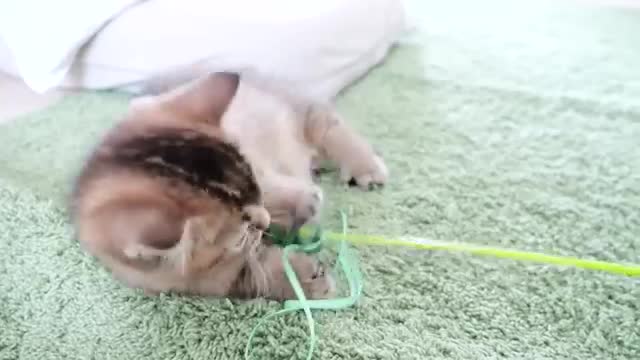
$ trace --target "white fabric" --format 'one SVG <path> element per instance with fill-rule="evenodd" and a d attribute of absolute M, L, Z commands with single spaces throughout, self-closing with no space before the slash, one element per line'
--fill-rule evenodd
<path fill-rule="evenodd" d="M 0 32 L 13 56 L 13 64 L 0 64 L 7 71 L 17 67 L 20 76 L 38 92 L 53 86 L 76 87 L 95 89 L 126 86 L 130 89 L 144 89 L 155 79 L 178 74 L 193 76 L 212 71 L 240 71 L 277 79 L 295 90 L 326 98 L 333 96 L 380 61 L 405 28 L 403 0 L 397 0 L 180 0 L 149 0 L 127 7 L 137 0 L 56 0 L 49 3 L 67 7 L 65 14 L 49 5 L 53 19 L 48 19 L 40 8 L 31 14 L 20 5 L 25 22 L 1 27 Z M 119 14 L 98 32 L 97 21 L 115 15 Z M 18 32 L 32 27 L 40 29 L 36 34 L 20 37 Z M 91 41 L 80 53 L 76 53 L 80 39 L 86 40 L 94 36 Z M 68 59 L 76 59 L 66 76 L 61 77 Z M 37 52 L 38 45 L 51 40 L 58 47 L 44 46 Z M 121 12 L 116 11 L 116 3 L 120 3 Z M 60 44 L 68 44 L 64 52 Z M 57 28 L 59 22 L 66 25 Z M 21 40 L 30 44 L 18 44 Z"/>
<path fill-rule="evenodd" d="M 17 69 L 27 85 L 36 91 L 43 92 L 61 83 L 72 65 L 76 54 L 80 48 L 92 36 L 109 20 L 131 5 L 141 0 L 102 0 L 98 1 L 76 0 L 5 0 L 0 3 L 0 35 L 6 47 L 11 53 L 16 64 Z"/>

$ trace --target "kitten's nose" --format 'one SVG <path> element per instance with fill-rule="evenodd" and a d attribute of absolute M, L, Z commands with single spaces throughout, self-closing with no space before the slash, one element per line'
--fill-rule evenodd
<path fill-rule="evenodd" d="M 264 231 L 267 229 L 270 223 L 270 216 L 267 210 L 263 206 L 253 205 L 249 205 L 244 208 L 244 213 L 250 223 L 259 230 Z"/>

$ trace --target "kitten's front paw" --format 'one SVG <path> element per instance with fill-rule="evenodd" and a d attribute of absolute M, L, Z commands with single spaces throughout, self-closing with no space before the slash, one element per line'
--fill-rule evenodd
<path fill-rule="evenodd" d="M 388 170 L 383 159 L 372 150 L 362 154 L 352 154 L 349 160 L 340 164 L 340 174 L 341 180 L 347 183 L 353 182 L 361 188 L 365 190 L 370 190 L 377 186 L 381 186 L 385 184 L 388 178 Z"/>
<path fill-rule="evenodd" d="M 295 200 L 295 205 L 292 216 L 292 228 L 296 228 L 308 223 L 315 221 L 321 209 L 323 201 L 323 196 L 322 189 L 316 185 L 312 185 L 300 192 Z"/>
<path fill-rule="evenodd" d="M 282 178 L 282 184 L 266 192 L 267 196 L 265 202 L 271 218 L 271 224 L 277 225 L 289 230 L 296 229 L 306 224 L 316 220 L 321 210 L 323 202 L 323 197 L 321 188 L 312 183 L 302 182 L 294 178 Z"/>
<path fill-rule="evenodd" d="M 336 290 L 335 281 L 327 269 L 325 264 L 310 256 L 305 254 L 298 253 L 291 256 L 290 260 L 306 296 L 310 299 L 326 299 L 335 296 Z M 294 298 L 295 294 L 291 291 L 288 298 Z"/>

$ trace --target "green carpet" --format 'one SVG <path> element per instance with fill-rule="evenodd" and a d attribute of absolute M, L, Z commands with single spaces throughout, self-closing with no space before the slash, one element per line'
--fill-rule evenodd
<path fill-rule="evenodd" d="M 348 209 L 352 232 L 423 236 L 618 261 L 640 263 L 640 48 L 640 12 L 567 5 L 527 5 L 522 3 L 414 1 L 410 10 L 422 27 L 395 50 L 387 63 L 348 91 L 338 104 L 357 127 L 369 134 L 388 161 L 393 177 L 384 191 L 369 193 L 343 189 L 331 174 L 321 181 L 329 196 L 326 224 L 337 230 L 336 208 Z M 0 359 L 240 359 L 249 332 L 259 318 L 279 308 L 277 303 L 259 301 L 250 303 L 169 295 L 150 298 L 119 285 L 94 261 L 82 253 L 73 238 L 62 204 L 73 174 L 88 147 L 125 107 L 126 99 L 118 94 L 90 94 L 67 97 L 61 104 L 0 126 Z M 365 278 L 365 296 L 359 307 L 339 312 L 316 312 L 320 338 L 316 359 L 640 359 L 640 280 L 580 270 L 435 252 L 372 248 L 359 249 Z M 256 337 L 256 359 L 299 359 L 306 350 L 306 325 L 301 314 L 275 319 Z"/>

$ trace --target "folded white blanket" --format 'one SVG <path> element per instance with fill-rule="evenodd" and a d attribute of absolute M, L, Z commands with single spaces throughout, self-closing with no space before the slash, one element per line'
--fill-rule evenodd
<path fill-rule="evenodd" d="M 60 84 L 72 66 L 77 53 L 86 42 L 110 20 L 129 7 L 144 0 L 16 0 L 0 2 L 0 37 L 11 53 L 20 75 L 29 86 L 36 91 L 43 92 Z"/>
<path fill-rule="evenodd" d="M 34 91 L 43 92 L 56 87 L 67 87 L 87 89 L 122 88 L 132 91 L 147 88 L 155 79 L 187 74 L 195 76 L 211 71 L 239 71 L 273 79 L 293 90 L 328 100 L 383 59 L 389 49 L 405 29 L 404 2 L 400 0 L 135 0 L 0 0 L 0 69 L 21 77 Z"/>

